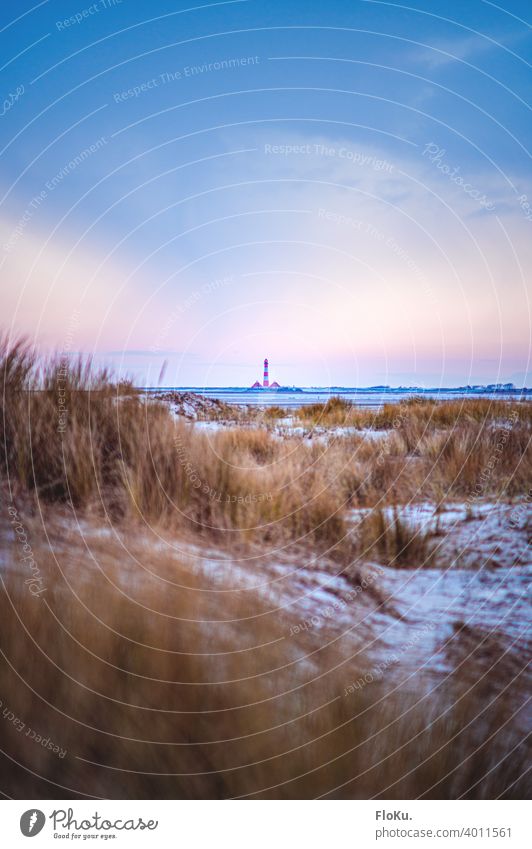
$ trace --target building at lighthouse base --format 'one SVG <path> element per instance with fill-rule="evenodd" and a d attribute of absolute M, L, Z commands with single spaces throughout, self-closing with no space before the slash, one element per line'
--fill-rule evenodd
<path fill-rule="evenodd" d="M 281 386 L 275 381 L 267 386 L 263 386 L 259 381 L 255 381 L 255 383 L 249 388 L 252 390 L 264 390 L 264 391 L 281 389 Z"/>

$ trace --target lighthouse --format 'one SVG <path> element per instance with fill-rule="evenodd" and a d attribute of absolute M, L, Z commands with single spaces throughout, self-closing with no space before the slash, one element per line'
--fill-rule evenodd
<path fill-rule="evenodd" d="M 264 358 L 264 366 L 263 387 L 268 389 L 269 385 L 269 369 L 268 358 Z"/>
<path fill-rule="evenodd" d="M 254 390 L 261 389 L 259 390 L 266 389 L 275 390 L 281 388 L 279 384 L 275 381 L 270 384 L 269 377 L 269 363 L 268 358 L 264 358 L 264 363 L 263 380 L 262 385 L 258 380 L 249 388 Z"/>

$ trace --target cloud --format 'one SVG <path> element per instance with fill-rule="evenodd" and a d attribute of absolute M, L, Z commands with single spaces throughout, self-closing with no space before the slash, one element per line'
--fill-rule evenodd
<path fill-rule="evenodd" d="M 16 222 L 4 216 L 0 221 L 0 272 L 2 279 L 2 304 L 4 321 L 14 325 L 16 331 L 30 335 L 46 348 L 62 348 L 68 336 L 70 349 L 84 348 L 92 350 L 98 335 L 104 340 L 116 342 L 127 333 L 131 316 L 140 310 L 144 299 L 137 284 L 124 288 L 125 271 L 117 261 L 103 261 L 102 253 L 87 242 L 72 251 L 72 243 L 65 235 L 49 240 L 47 234 L 34 227 L 28 226 L 10 249 L 6 250 Z"/>
<path fill-rule="evenodd" d="M 487 34 L 473 33 L 459 37 L 435 41 L 422 48 L 416 48 L 411 54 L 412 60 L 431 69 L 437 69 L 455 62 L 466 62 L 493 50 L 502 51 L 509 49 L 508 45 L 520 40 L 528 34 L 522 31 L 504 35 L 505 43 L 501 43 L 501 35 L 498 33 L 493 36 Z"/>

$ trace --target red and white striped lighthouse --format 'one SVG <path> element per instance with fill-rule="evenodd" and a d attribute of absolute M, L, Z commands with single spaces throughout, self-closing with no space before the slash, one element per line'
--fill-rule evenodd
<path fill-rule="evenodd" d="M 268 389 L 269 385 L 269 369 L 268 358 L 264 358 L 264 368 L 263 387 Z"/>

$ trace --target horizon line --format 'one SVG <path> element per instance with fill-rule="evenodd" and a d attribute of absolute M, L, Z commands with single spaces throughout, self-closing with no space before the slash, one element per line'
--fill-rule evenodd
<path fill-rule="evenodd" d="M 334 390 L 352 392 L 404 392 L 408 391 L 427 392 L 435 392 L 470 391 L 474 393 L 484 392 L 507 393 L 532 392 L 532 388 L 525 386 L 517 386 L 509 381 L 504 383 L 482 384 L 464 384 L 452 386 L 433 386 L 405 385 L 393 386 L 381 384 L 375 384 L 367 386 L 344 386 L 340 385 L 320 386 L 280 386 L 281 392 L 300 391 L 318 391 L 327 392 Z M 148 385 L 136 386 L 137 389 L 151 390 L 164 389 L 170 389 L 187 391 L 198 390 L 202 391 L 226 389 L 247 392 L 265 392 L 278 393 L 280 389 L 272 389 L 268 387 L 259 387 L 254 389 L 248 386 L 234 385 L 227 384 L 206 386 L 197 385 L 182 385 L 166 384 L 164 385 Z"/>

